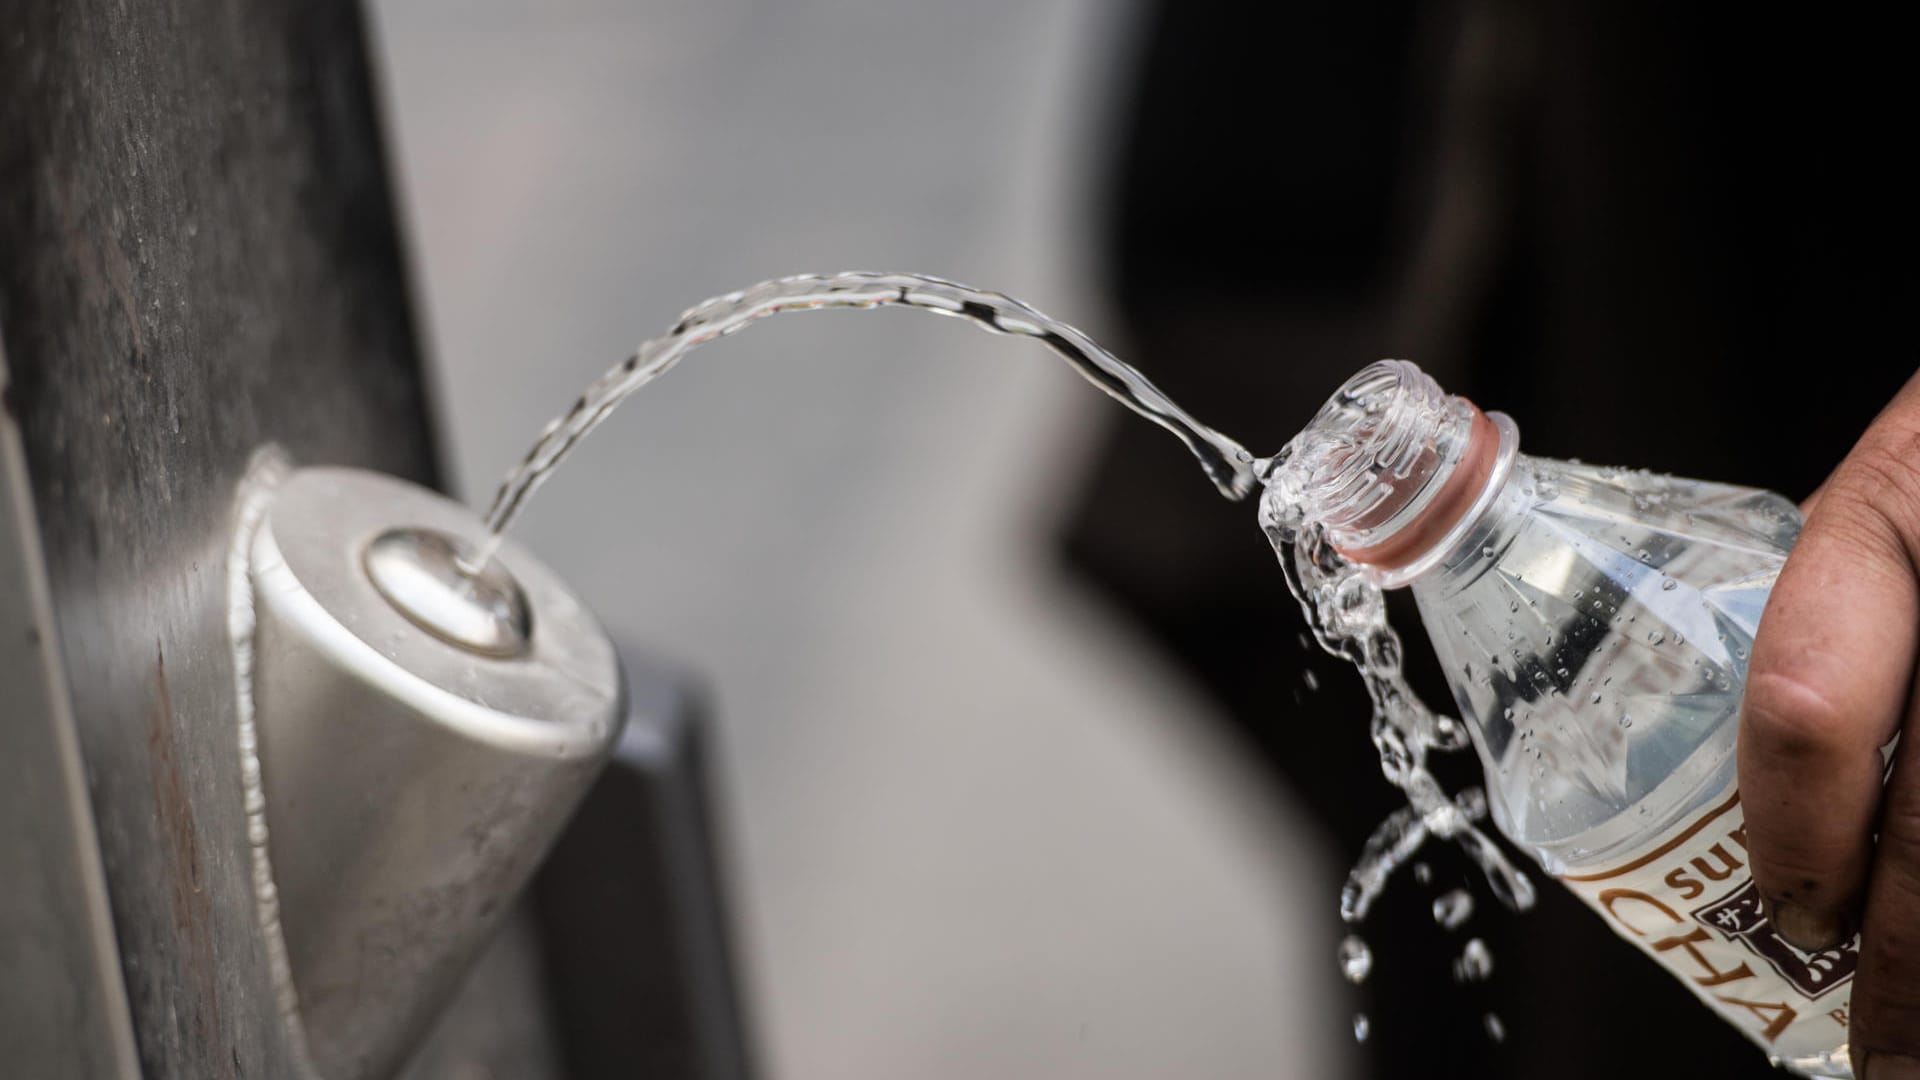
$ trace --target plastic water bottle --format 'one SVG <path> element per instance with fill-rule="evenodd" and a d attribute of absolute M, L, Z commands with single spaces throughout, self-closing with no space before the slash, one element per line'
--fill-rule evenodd
<path fill-rule="evenodd" d="M 1855 946 L 1803 953 L 1772 932 L 1749 874 L 1735 763 L 1737 720 L 1754 636 L 1765 601 L 1802 523 L 1794 503 L 1766 491 L 1523 456 L 1513 420 L 1451 396 L 1411 363 L 1388 361 L 1368 367 L 1346 383 L 1295 442 L 1278 478 L 1305 522 L 1318 522 L 1335 548 L 1381 587 L 1410 587 L 1484 767 L 1494 823 L 1627 939 L 1688 986 L 1709 1007 L 1764 1048 L 1775 1063 L 1814 1077 L 1852 1077 L 1845 1044 Z"/>

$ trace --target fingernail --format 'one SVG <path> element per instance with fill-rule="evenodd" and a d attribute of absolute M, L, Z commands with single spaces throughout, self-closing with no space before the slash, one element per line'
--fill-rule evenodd
<path fill-rule="evenodd" d="M 1832 947 L 1841 943 L 1846 937 L 1845 928 L 1833 917 L 1817 910 L 1766 897 L 1765 913 L 1774 930 L 1791 944 L 1804 951 L 1810 951 Z"/>
<path fill-rule="evenodd" d="M 1920 1060 L 1901 1055 L 1874 1053 L 1865 1059 L 1863 1073 L 1864 1080 L 1920 1080 Z"/>

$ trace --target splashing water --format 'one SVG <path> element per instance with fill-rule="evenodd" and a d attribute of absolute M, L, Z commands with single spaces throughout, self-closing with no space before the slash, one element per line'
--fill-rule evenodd
<path fill-rule="evenodd" d="M 1365 941 L 1356 935 L 1349 935 L 1340 944 L 1339 955 L 1342 971 L 1348 981 L 1357 984 L 1363 983 L 1372 969 L 1372 953 Z"/>
<path fill-rule="evenodd" d="M 1268 484 L 1260 505 L 1260 519 L 1314 636 L 1323 649 L 1354 664 L 1362 677 L 1374 707 L 1371 731 L 1385 778 L 1405 793 L 1410 804 L 1390 815 L 1371 835 L 1341 894 L 1341 914 L 1350 924 L 1363 921 L 1388 878 L 1432 836 L 1455 841 L 1481 869 L 1495 897 L 1514 910 L 1528 910 L 1537 898 L 1532 883 L 1475 823 L 1486 818 L 1486 799 L 1480 788 L 1468 788 L 1450 797 L 1426 767 L 1430 751 L 1457 751 L 1469 745 L 1465 726 L 1456 719 L 1429 711 L 1406 681 L 1402 668 L 1403 650 L 1399 636 L 1388 624 L 1384 594 L 1336 551 L 1316 524 L 1301 521 L 1299 507 L 1289 500 L 1282 484 Z M 1272 460 L 1282 464 L 1295 448 L 1291 446 Z"/>
<path fill-rule="evenodd" d="M 1432 906 L 1433 914 L 1436 923 L 1447 930 L 1459 929 L 1472 915 L 1474 906 L 1471 894 L 1464 889 L 1457 888 L 1435 899 Z"/>
<path fill-rule="evenodd" d="M 1454 976 L 1457 982 L 1483 982 L 1491 975 L 1493 964 L 1491 952 L 1480 938 L 1473 938 L 1466 943 L 1461 954 L 1454 962 Z"/>
<path fill-rule="evenodd" d="M 798 276 L 771 280 L 704 302 L 686 311 L 670 332 L 647 341 L 588 388 L 568 411 L 549 424 L 523 459 L 502 481 L 485 516 L 489 536 L 484 547 L 469 553 L 461 562 L 473 570 L 484 566 L 532 493 L 551 475 L 567 454 L 626 398 L 672 368 L 692 349 L 736 332 L 758 320 L 783 313 L 838 308 L 867 309 L 898 306 L 971 321 L 990 332 L 1036 338 L 1097 387 L 1133 411 L 1171 432 L 1187 446 L 1225 497 L 1238 500 L 1257 488 L 1267 462 L 1256 458 L 1240 444 L 1194 419 L 1137 371 L 1072 326 L 1048 316 L 1015 298 L 927 275 L 863 272 Z"/>

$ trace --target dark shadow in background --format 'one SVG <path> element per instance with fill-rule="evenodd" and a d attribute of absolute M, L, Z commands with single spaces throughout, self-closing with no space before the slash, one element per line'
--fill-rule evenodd
<path fill-rule="evenodd" d="M 1916 187 L 1905 163 L 1913 97 L 1907 26 L 1759 22 L 1654 4 L 1572 3 L 1543 10 L 1511 0 L 1457 4 L 1268 5 L 1166 0 L 1148 23 L 1117 142 L 1107 223 L 1109 284 L 1126 322 L 1125 352 L 1190 409 L 1266 453 L 1277 448 L 1348 373 L 1381 356 L 1414 358 L 1453 390 L 1518 419 L 1524 450 L 1762 486 L 1802 498 L 1816 486 L 1915 367 Z M 1067 535 L 1068 560 L 1150 630 L 1215 696 L 1237 735 L 1351 856 L 1398 799 L 1379 776 L 1357 679 L 1297 640 L 1303 626 L 1248 506 L 1227 506 L 1160 431 L 1118 424 Z M 1762 1057 L 1556 887 L 1523 919 L 1496 913 L 1476 882 L 1482 915 L 1454 934 L 1432 924 L 1431 897 L 1472 880 L 1462 858 L 1432 847 L 1432 885 L 1398 877 L 1365 930 L 1377 948 L 1375 974 L 1352 1002 L 1371 1016 L 1373 1075 L 1613 1077 L 1647 1069 L 1697 1078 L 1771 1075 Z M 1471 934 L 1486 938 L 1497 960 L 1490 984 L 1457 988 L 1449 964 Z M 1435 704 L 1449 700 L 1420 639 L 1416 683 Z M 1328 879 L 1327 965 L 1334 965 L 1336 880 Z M 1488 1011 L 1504 1020 L 1506 1044 L 1493 1046 L 1482 1029 Z M 1472 761 L 1456 760 L 1448 783 L 1478 782 Z M 1320 672 L 1322 691 L 1302 692 L 1306 669 Z M 1395 610 L 1400 627 L 1417 626 L 1410 604 Z"/>

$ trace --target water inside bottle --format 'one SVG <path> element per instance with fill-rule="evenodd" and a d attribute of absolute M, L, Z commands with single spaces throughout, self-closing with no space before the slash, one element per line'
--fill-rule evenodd
<path fill-rule="evenodd" d="M 1481 749 L 1503 831 L 1557 874 L 1581 868 L 1719 790 L 1702 778 L 1731 768 L 1734 728 L 1754 635 L 1766 597 L 1799 528 L 1799 514 L 1786 499 L 1770 493 L 1631 470 L 1519 457 L 1497 507 L 1457 554 L 1413 587 L 1431 637 L 1461 704 L 1480 723 Z"/>

